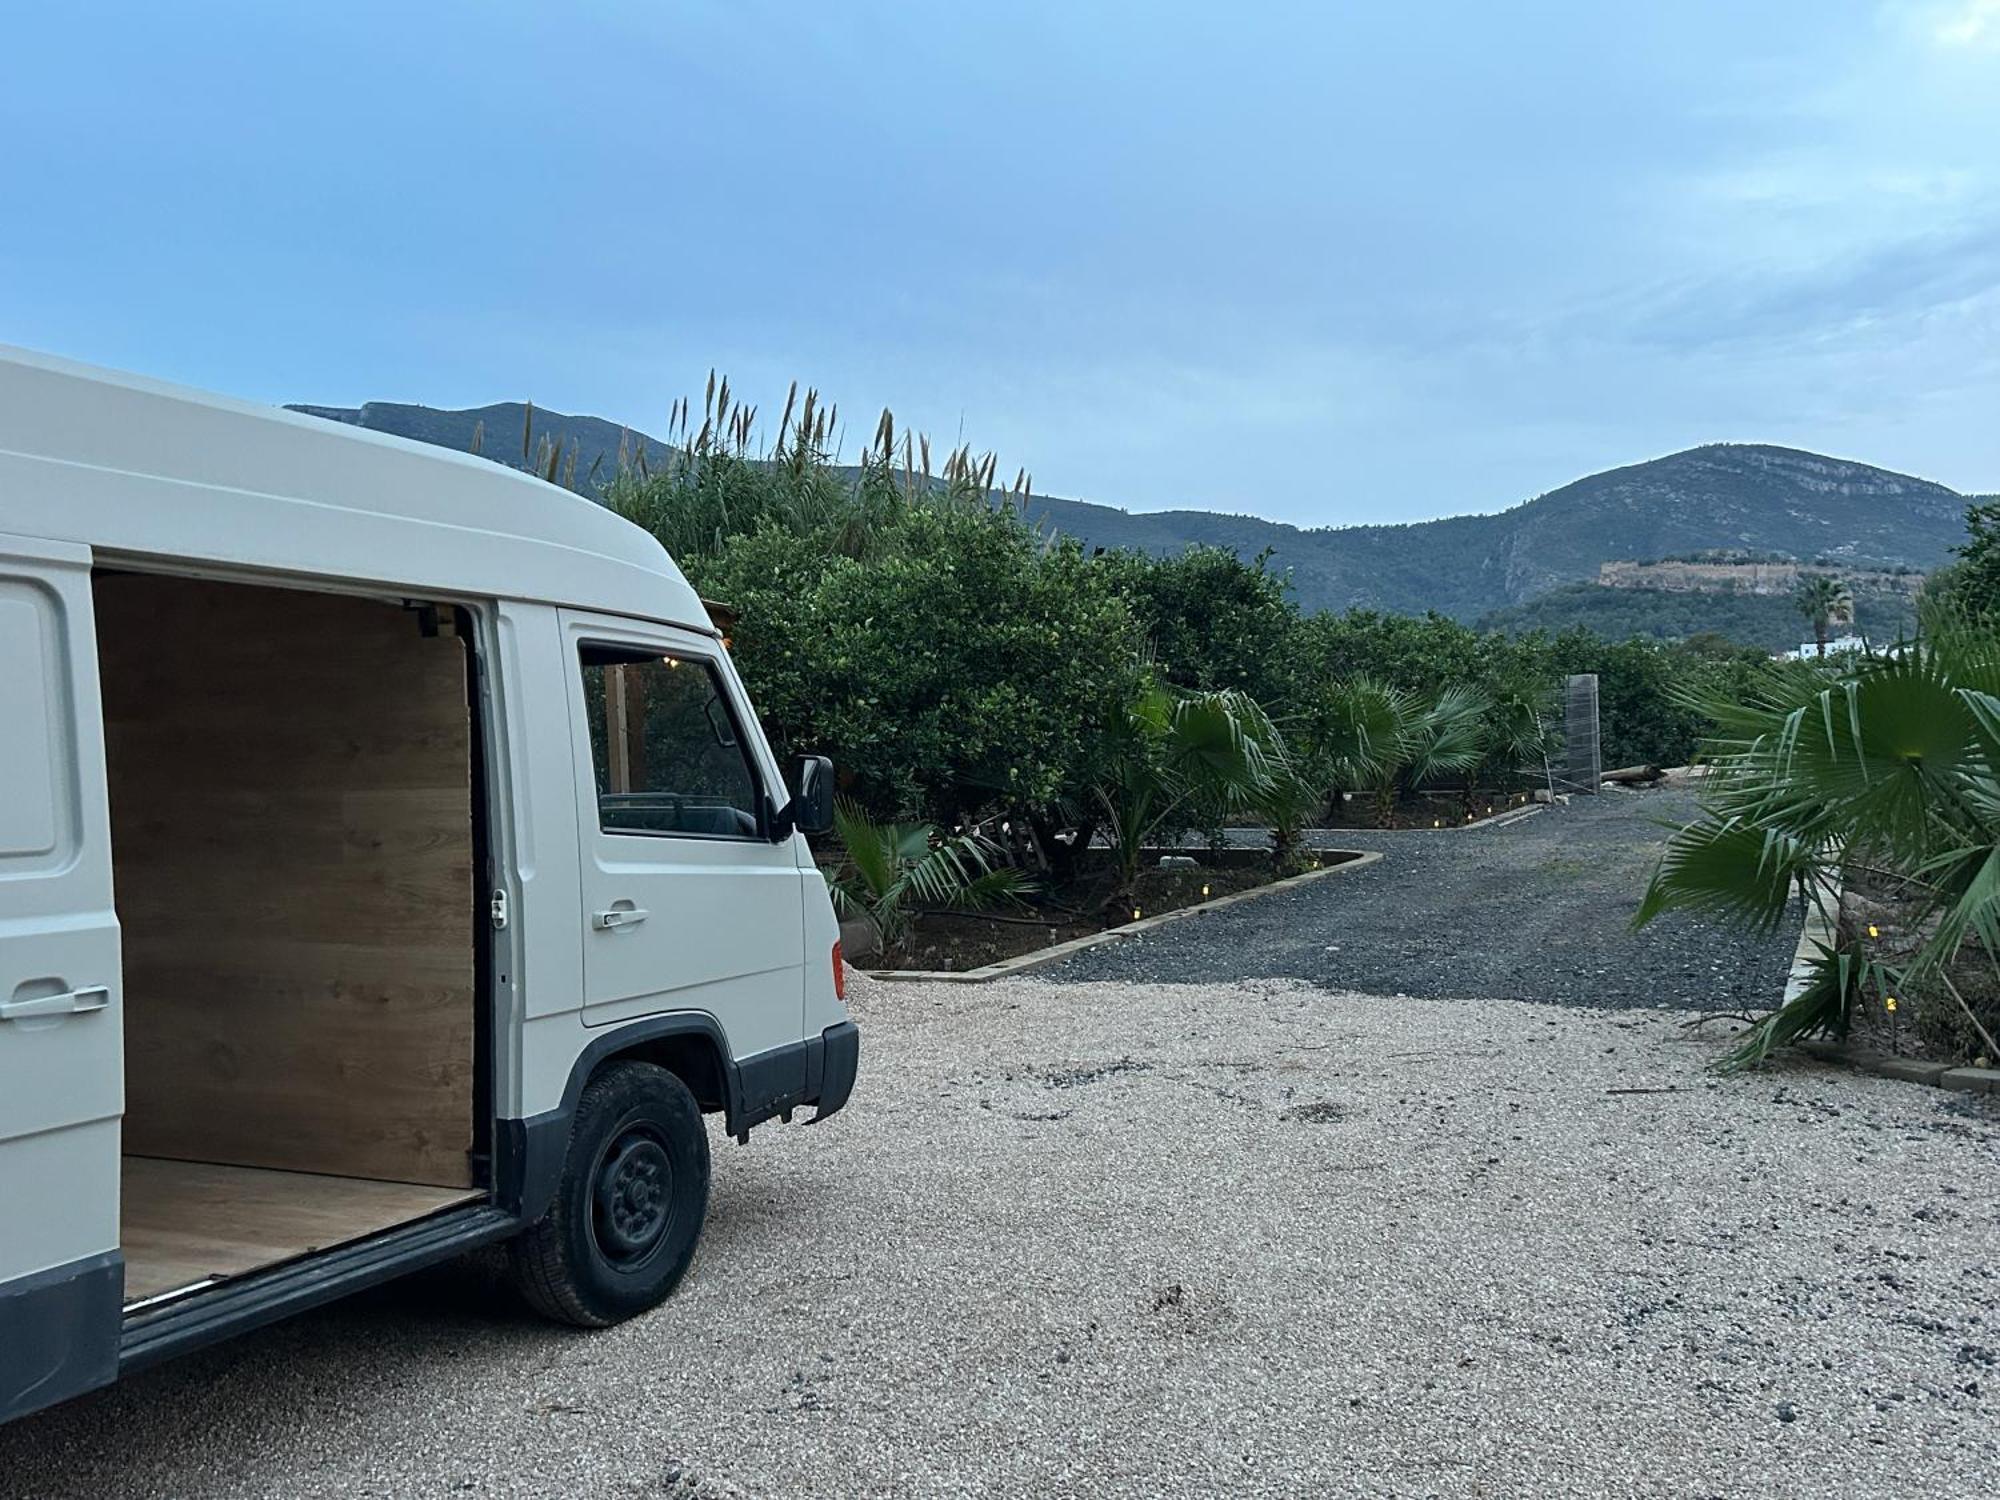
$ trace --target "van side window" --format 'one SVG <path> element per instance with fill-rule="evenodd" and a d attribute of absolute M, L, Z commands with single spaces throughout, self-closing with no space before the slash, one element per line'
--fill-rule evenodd
<path fill-rule="evenodd" d="M 601 827 L 605 832 L 751 838 L 761 836 L 758 780 L 713 664 L 698 658 L 586 644 L 579 651 Z"/>

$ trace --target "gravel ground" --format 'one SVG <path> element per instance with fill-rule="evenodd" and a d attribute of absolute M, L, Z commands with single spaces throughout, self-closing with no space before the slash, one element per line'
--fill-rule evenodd
<path fill-rule="evenodd" d="M 1603 1007 L 1676 1006 L 1730 1011 L 1763 1010 L 1782 990 L 1799 934 L 1797 919 L 1769 936 L 1746 935 L 1684 913 L 1669 914 L 1635 934 L 1629 923 L 1671 827 L 1693 819 L 1696 803 L 1685 791 L 1603 792 L 1510 824 L 1439 831 L 1330 830 L 1313 837 L 1335 847 L 1386 852 L 1381 862 L 1088 951 L 1044 974 L 1058 980 L 1225 982 L 1258 977 L 1292 977 L 1343 990 L 1436 997 L 1502 997 Z"/>
<path fill-rule="evenodd" d="M 1191 985 L 1017 982 L 993 986 L 858 986 L 865 1075 L 849 1111 L 823 1128 L 763 1128 L 749 1149 L 720 1148 L 710 1229 L 684 1291 L 656 1314 L 596 1335 L 535 1324 L 472 1273 L 434 1274 L 254 1335 L 0 1431 L 0 1491 L 24 1496 L 831 1495 L 1990 1496 L 2000 1464 L 2000 1118 L 1985 1100 L 1796 1064 L 1751 1079 L 1717 1080 L 1700 1070 L 1722 1041 L 1659 1011 L 1567 1009 L 1505 1001 L 1366 998 L 1290 981 Z"/>

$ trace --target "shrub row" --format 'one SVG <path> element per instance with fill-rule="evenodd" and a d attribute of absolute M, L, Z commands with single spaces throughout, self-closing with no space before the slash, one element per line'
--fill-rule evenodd
<path fill-rule="evenodd" d="M 1713 640 L 1683 645 L 1607 641 L 1584 630 L 1506 638 L 1435 615 L 1302 614 L 1269 561 L 1198 546 L 1176 557 L 1086 551 L 1073 541 L 1038 533 L 993 483 L 992 463 L 954 452 L 937 475 L 907 435 L 901 451 L 887 416 L 857 468 L 838 468 L 826 454 L 830 421 L 810 398 L 799 421 L 788 411 L 776 449 L 755 458 L 746 451 L 749 423 L 715 416 L 681 440 L 664 466 L 626 468 L 607 486 L 607 502 L 658 535 L 700 591 L 737 611 L 732 652 L 780 753 L 819 752 L 835 757 L 847 793 L 873 817 L 919 817 L 948 827 L 997 812 L 1056 822 L 1103 780 L 1135 702 L 1151 687 L 1244 694 L 1290 735 L 1335 712 L 1339 686 L 1361 678 L 1427 700 L 1453 688 L 1473 689 L 1494 706 L 1540 701 L 1570 672 L 1598 673 L 1606 763 L 1685 763 L 1705 727 L 1685 692 L 1732 693 L 1759 669 L 1759 656 Z"/>

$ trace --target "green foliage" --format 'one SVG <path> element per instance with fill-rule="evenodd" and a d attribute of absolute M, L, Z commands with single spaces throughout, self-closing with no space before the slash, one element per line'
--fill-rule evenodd
<path fill-rule="evenodd" d="M 1965 517 L 1969 540 L 1955 550 L 1958 561 L 1932 575 L 1926 586 L 1926 596 L 1941 607 L 1963 616 L 2000 616 L 2000 499 L 1969 505 Z"/>
<path fill-rule="evenodd" d="M 1968 945 L 2000 964 L 2000 694 L 2000 632 L 1990 620 L 1967 622 L 1934 613 L 1920 642 L 1895 655 L 1866 655 L 1831 669 L 1813 662 L 1770 673 L 1753 694 L 1704 705 L 1721 728 L 1712 744 L 1701 819 L 1672 837 L 1636 920 L 1643 923 L 1668 910 L 1692 909 L 1751 926 L 1775 926 L 1793 897 L 1826 891 L 1849 862 L 1899 875 L 1920 904 L 1911 927 L 1930 933 L 1909 964 L 1893 968 L 1843 950 L 1821 953 L 1807 997 L 1764 1021 L 1739 1061 L 1753 1060 L 1776 1041 L 1819 1032 L 1843 1035 L 1862 989 L 1934 979 L 1955 997 L 1948 969 Z"/>
<path fill-rule="evenodd" d="M 1793 594 L 1793 607 L 1811 624 L 1819 654 L 1823 658 L 1833 624 L 1852 618 L 1853 600 L 1848 587 L 1830 574 L 1812 574 L 1801 578 Z"/>
<path fill-rule="evenodd" d="M 1113 852 L 1119 882 L 1113 898 L 1128 890 L 1136 879 L 1143 849 L 1166 833 L 1177 833 L 1194 821 L 1219 821 L 1232 814 L 1255 811 L 1273 796 L 1280 773 L 1282 746 L 1268 717 L 1249 695 L 1231 691 L 1179 694 L 1155 682 L 1146 684 L 1127 705 L 1090 794 Z"/>
<path fill-rule="evenodd" d="M 1134 552 L 1111 552 L 1099 561 L 1145 633 L 1160 677 L 1172 686 L 1195 691 L 1242 691 L 1266 706 L 1285 703 L 1295 689 L 1290 641 L 1299 626 L 1298 610 L 1288 597 L 1284 579 L 1270 571 L 1265 554 L 1246 562 L 1231 551 L 1197 544 L 1176 556 L 1154 557 Z"/>
<path fill-rule="evenodd" d="M 833 554 L 812 534 L 795 535 L 769 524 L 688 570 L 698 587 L 741 611 L 733 645 L 738 665 L 783 753 L 818 752 L 833 756 L 847 791 L 881 815 L 915 814 L 949 825 L 985 809 L 1042 806 L 1090 782 L 1141 676 L 1138 630 L 1103 574 L 1072 544 L 1042 547 L 1010 512 L 910 506 L 880 527 L 868 561 Z"/>
<path fill-rule="evenodd" d="M 1378 823 L 1387 824 L 1399 793 L 1434 783 L 1449 775 L 1466 776 L 1482 764 L 1487 756 L 1486 717 L 1491 708 L 1490 700 L 1468 685 L 1452 685 L 1428 697 L 1363 676 L 1337 683 L 1332 690 L 1322 743 L 1338 782 L 1371 796 Z"/>
<path fill-rule="evenodd" d="M 857 465 L 842 468 L 829 450 L 837 420 L 812 391 L 788 397 L 774 444 L 754 452 L 755 415 L 713 378 L 699 407 L 676 406 L 668 445 L 632 445 L 605 489 L 608 503 L 661 538 L 700 591 L 737 611 L 733 654 L 779 752 L 831 754 L 845 793 L 875 818 L 958 826 L 993 814 L 1021 816 L 1055 864 L 1073 858 L 1078 842 L 1053 837 L 1066 826 L 1086 838 L 1099 820 L 1154 838 L 1170 824 L 1214 830 L 1232 818 L 1260 817 L 1279 826 L 1282 851 L 1333 789 L 1363 787 L 1381 799 L 1441 778 L 1496 778 L 1538 764 L 1546 746 L 1550 695 L 1569 671 L 1600 674 L 1608 759 L 1685 762 L 1706 723 L 1673 689 L 1735 680 L 1747 667 L 1726 648 L 1607 642 L 1585 631 L 1512 637 L 1473 630 L 1442 615 L 1302 615 L 1269 559 L 1199 546 L 1165 558 L 1118 551 L 1095 556 L 1037 533 L 1020 518 L 1028 477 L 997 491 L 993 461 L 960 448 L 933 474 L 927 443 L 883 417 Z M 1266 767 L 1248 794 L 1223 775 L 1204 783 L 1199 760 L 1171 768 L 1172 787 L 1137 790 L 1157 744 L 1135 758 L 1133 722 L 1153 713 L 1155 686 L 1186 715 L 1220 711 Z M 1357 752 L 1352 685 L 1365 680 L 1395 694 L 1398 727 L 1377 732 L 1382 765 Z"/>
<path fill-rule="evenodd" d="M 1017 867 L 994 863 L 992 847 L 973 834 L 942 837 L 927 823 L 875 823 L 853 802 L 841 798 L 835 806 L 835 832 L 844 852 L 844 862 L 829 888 L 841 916 L 865 915 L 874 923 L 884 948 L 895 948 L 906 938 L 915 915 L 924 907 L 973 910 L 1017 902 L 1034 888 Z"/>

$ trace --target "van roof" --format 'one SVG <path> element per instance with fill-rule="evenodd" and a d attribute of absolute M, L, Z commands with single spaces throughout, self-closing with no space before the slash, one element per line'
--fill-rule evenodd
<path fill-rule="evenodd" d="M 245 403 L 0 345 L 0 532 L 84 543 L 111 560 L 190 560 L 430 593 L 526 599 L 643 617 L 711 632 L 710 616 L 672 559 L 650 534 L 586 498 L 486 459 L 271 407 Z"/>

